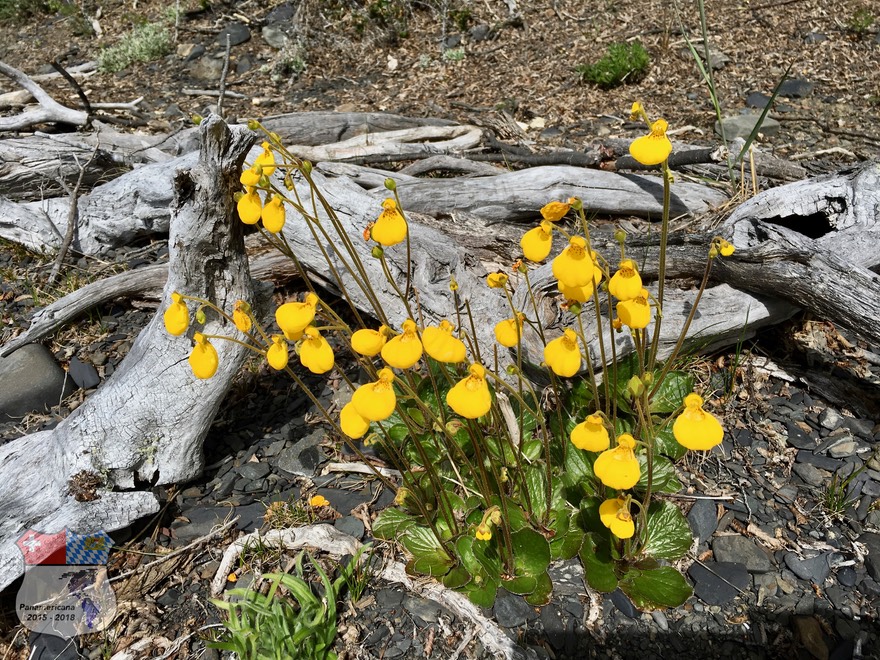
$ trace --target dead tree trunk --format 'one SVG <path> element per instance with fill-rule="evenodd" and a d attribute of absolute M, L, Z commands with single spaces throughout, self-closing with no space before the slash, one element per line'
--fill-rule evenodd
<path fill-rule="evenodd" d="M 219 343 L 220 365 L 217 376 L 208 382 L 195 379 L 187 363 L 190 342 L 167 335 L 160 312 L 141 333 L 112 378 L 55 429 L 19 438 L 0 448 L 0 548 L 0 588 L 5 587 L 23 571 L 23 562 L 15 542 L 26 529 L 53 532 L 66 527 L 83 532 L 118 529 L 159 508 L 153 494 L 136 488 L 141 484 L 165 484 L 190 480 L 203 470 L 202 442 L 232 379 L 243 363 L 246 349 L 231 343 Z M 243 158 L 256 137 L 244 128 L 228 128 L 219 118 L 211 116 L 200 126 L 201 150 L 191 169 L 175 172 L 170 241 L 170 272 L 162 299 L 167 301 L 174 290 L 215 301 L 221 306 L 230 309 L 237 299 L 253 300 L 253 290 L 244 248 L 241 223 L 237 219 L 233 199 Z M 68 490 L 72 476 L 83 471 L 98 475 L 105 484 L 94 501 L 78 502 Z M 223 332 L 222 323 L 209 317 L 204 333 Z"/>

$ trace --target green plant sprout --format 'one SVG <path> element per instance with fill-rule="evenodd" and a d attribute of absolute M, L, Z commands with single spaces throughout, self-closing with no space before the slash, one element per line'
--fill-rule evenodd
<path fill-rule="evenodd" d="M 635 41 L 631 43 L 614 43 L 609 46 L 605 55 L 594 64 L 577 66 L 575 70 L 586 81 L 596 85 L 603 89 L 610 89 L 625 83 L 631 83 L 638 82 L 646 73 L 651 60 L 647 51 L 640 42 Z"/>
<path fill-rule="evenodd" d="M 102 50 L 98 58 L 98 69 L 104 72 L 114 73 L 120 71 L 137 62 L 148 62 L 159 58 L 169 53 L 171 49 L 171 36 L 166 26 L 156 23 L 147 23 L 137 27 L 122 38 L 118 44 Z"/>
<path fill-rule="evenodd" d="M 672 354 L 663 362 L 659 359 L 672 176 L 667 164 L 672 148 L 663 118 L 651 121 L 641 104 L 633 103 L 632 117 L 644 121 L 649 130 L 630 144 L 630 154 L 643 165 L 660 166 L 664 189 L 657 286 L 649 292 L 635 262 L 626 255 L 626 233 L 618 230 L 619 253 L 603 257 L 592 248 L 586 212 L 580 199 L 553 200 L 540 209 L 541 222 L 521 238 L 524 259 L 486 278 L 489 294 L 503 297 L 511 312 L 494 327 L 496 346 L 480 346 L 468 299 L 451 279 L 452 315 L 433 325 L 415 322 L 425 317 L 413 279 L 409 226 L 394 180 L 384 182 L 388 193 L 378 217 L 363 233 L 385 281 L 373 284 L 354 241 L 313 179 L 311 164 L 293 155 L 256 121 L 250 127 L 265 132 L 262 153 L 242 171 L 236 205 L 242 223 L 258 226 L 268 240 L 303 270 L 283 235 L 287 208 L 296 212 L 323 252 L 355 325 L 351 325 L 311 287 L 304 299 L 286 303 L 275 310 L 276 331 L 262 326 L 246 301 L 236 301 L 230 313 L 211 302 L 174 291 L 164 313 L 165 328 L 171 335 L 183 335 L 192 321 L 203 325 L 208 312 L 226 319 L 233 334 L 218 336 L 195 332 L 189 363 L 196 378 L 211 378 L 219 366 L 213 340 L 231 340 L 264 357 L 271 368 L 284 371 L 301 387 L 334 432 L 395 496 L 394 506 L 381 512 L 372 527 L 374 537 L 398 542 L 408 556 L 408 572 L 435 577 L 479 606 L 491 606 L 500 587 L 524 596 L 531 605 L 547 604 L 553 591 L 548 569 L 553 560 L 581 557 L 589 585 L 602 593 L 622 589 L 639 608 L 677 607 L 691 595 L 690 585 L 670 563 L 686 555 L 693 537 L 680 509 L 657 495 L 679 491 L 674 462 L 688 451 L 705 451 L 722 442 L 723 426 L 704 406 L 691 375 L 674 368 L 716 259 L 730 257 L 735 247 L 719 236 L 709 242 L 704 274 Z M 353 390 L 351 399 L 338 414 L 327 411 L 291 364 L 291 344 L 302 367 L 314 374 L 328 374 L 337 363 L 328 335 L 369 375 L 365 384 L 352 383 L 343 369 L 337 371 Z M 567 244 L 551 261 L 569 328 L 556 338 L 541 324 L 529 278 L 534 266 L 549 258 L 555 233 Z M 524 375 L 523 337 L 531 332 L 544 343 L 543 363 L 553 395 L 547 400 Z M 377 284 L 394 290 L 409 318 L 394 329 L 375 292 Z M 361 448 L 373 444 L 401 474 L 399 484 L 378 471 Z M 627 333 L 634 351 L 624 358 L 605 338 L 607 331 Z M 372 303 L 373 323 L 354 305 L 350 286 Z M 589 351 L 585 315 L 595 321 L 599 356 Z M 387 257 L 392 250 L 401 256 L 400 276 L 393 276 Z M 571 233 L 559 222 L 571 213 L 577 222 Z M 510 366 L 499 366 L 498 346 L 510 355 Z M 594 360 L 604 367 L 601 382 L 594 371 Z M 519 305 L 515 287 L 526 294 Z"/>

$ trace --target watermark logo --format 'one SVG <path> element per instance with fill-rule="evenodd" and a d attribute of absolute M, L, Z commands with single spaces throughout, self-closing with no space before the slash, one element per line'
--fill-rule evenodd
<path fill-rule="evenodd" d="M 116 610 L 116 598 L 107 576 L 106 565 L 113 540 L 104 531 L 88 534 L 79 534 L 65 529 L 59 532 L 48 534 L 29 529 L 16 542 L 23 554 L 25 565 L 24 581 L 16 599 L 16 612 L 23 625 L 34 632 L 50 634 L 65 638 L 101 631 L 113 620 Z"/>

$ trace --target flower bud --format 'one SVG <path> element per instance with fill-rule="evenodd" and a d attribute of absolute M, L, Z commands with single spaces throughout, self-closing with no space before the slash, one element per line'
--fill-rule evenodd
<path fill-rule="evenodd" d="M 615 229 L 614 236 L 615 240 L 620 244 L 624 244 L 627 236 L 627 232 L 621 228 Z"/>
<path fill-rule="evenodd" d="M 247 126 L 249 130 L 254 131 L 259 131 L 260 127 L 261 127 L 260 122 L 254 119 L 248 121 Z"/>
<path fill-rule="evenodd" d="M 581 199 L 577 197 L 570 197 L 568 202 L 573 210 L 577 211 L 581 211 L 583 208 L 583 203 Z"/>
<path fill-rule="evenodd" d="M 634 398 L 641 396 L 645 390 L 645 386 L 641 379 L 638 376 L 634 375 L 629 380 L 627 383 L 627 392 Z"/>
<path fill-rule="evenodd" d="M 197 126 L 201 124 L 204 118 L 200 115 L 196 114 L 192 114 L 190 118 L 193 123 Z"/>
<path fill-rule="evenodd" d="M 313 167 L 310 161 L 304 160 L 300 166 L 300 170 L 303 174 L 307 176 L 311 174 Z"/>
<path fill-rule="evenodd" d="M 200 324 L 206 324 L 206 315 L 203 308 L 199 307 L 196 312 L 195 317 L 196 321 Z"/>
<path fill-rule="evenodd" d="M 580 303 L 576 301 L 569 301 L 568 308 L 570 312 L 576 316 L 580 315 L 582 308 Z"/>
<path fill-rule="evenodd" d="M 371 249 L 371 254 L 374 258 L 379 259 L 384 255 L 384 249 L 380 245 L 376 245 Z"/>
<path fill-rule="evenodd" d="M 396 182 L 390 177 L 389 177 L 384 180 L 384 186 L 385 186 L 387 190 L 392 191 L 396 190 Z"/>

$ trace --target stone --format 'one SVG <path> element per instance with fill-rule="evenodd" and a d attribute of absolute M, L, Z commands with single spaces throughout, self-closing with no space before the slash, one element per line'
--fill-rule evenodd
<path fill-rule="evenodd" d="M 326 498 L 329 502 L 332 508 L 344 516 L 350 514 L 353 509 L 362 504 L 368 502 L 372 499 L 372 494 L 368 489 L 353 491 L 330 488 L 318 488 L 317 494 Z"/>
<path fill-rule="evenodd" d="M 6 357 L 0 358 L 0 383 L 4 384 L 0 389 L 0 421 L 5 421 L 11 418 L 19 418 L 30 412 L 37 411 L 42 412 L 52 406 L 58 405 L 61 400 L 75 389 L 71 380 L 67 378 L 65 372 L 57 363 L 49 350 L 41 344 L 27 344 Z"/>
<path fill-rule="evenodd" d="M 265 42 L 271 47 L 278 50 L 282 49 L 287 45 L 289 38 L 287 34 L 281 25 L 273 24 L 266 24 L 261 31 L 261 35 Z"/>
<path fill-rule="evenodd" d="M 813 92 L 815 85 L 803 79 L 791 78 L 784 81 L 779 88 L 778 95 L 790 98 L 802 98 L 808 96 Z"/>
<path fill-rule="evenodd" d="M 554 595 L 569 595 L 579 597 L 584 591 L 584 571 L 583 566 L 578 559 L 566 560 L 568 561 L 553 562 L 547 570 L 553 584 L 553 591 Z"/>
<path fill-rule="evenodd" d="M 817 32 L 810 32 L 805 35 L 804 40 L 805 44 L 811 44 L 820 43 L 828 40 L 828 38 L 825 34 Z"/>
<path fill-rule="evenodd" d="M 28 655 L 29 660 L 77 660 L 81 657 L 77 649 L 77 644 L 70 640 L 48 634 L 31 631 L 28 637 L 30 652 Z"/>
<path fill-rule="evenodd" d="M 172 522 L 171 527 L 178 541 L 187 541 L 207 535 L 217 526 L 223 524 L 230 512 L 228 507 L 198 505 L 191 509 L 184 509 L 180 515 L 187 520 L 179 518 Z"/>
<path fill-rule="evenodd" d="M 627 617 L 632 619 L 636 619 L 640 618 L 641 614 L 635 607 L 629 598 L 619 588 L 610 594 L 610 600 L 619 611 Z"/>
<path fill-rule="evenodd" d="M 236 524 L 236 529 L 249 533 L 260 529 L 263 525 L 266 513 L 266 507 L 262 502 L 258 502 L 236 507 L 233 514 L 239 516 L 239 520 Z"/>
<path fill-rule="evenodd" d="M 849 587 L 853 587 L 856 585 L 858 578 L 856 571 L 850 566 L 845 566 L 838 569 L 837 574 L 838 582 L 844 586 Z"/>
<path fill-rule="evenodd" d="M 358 540 L 361 540 L 364 534 L 365 530 L 363 522 L 352 516 L 345 516 L 334 521 L 334 527 L 341 532 L 348 534 Z"/>
<path fill-rule="evenodd" d="M 320 444 L 325 437 L 324 433 L 316 431 L 301 438 L 296 443 L 280 452 L 275 462 L 277 468 L 292 476 L 313 477 L 316 469 L 326 458 L 320 448 Z"/>
<path fill-rule="evenodd" d="M 266 24 L 277 22 L 285 22 L 293 18 L 295 12 L 295 8 L 293 4 L 289 2 L 284 2 L 271 10 L 264 19 Z"/>
<path fill-rule="evenodd" d="M 819 487 L 825 484 L 829 480 L 831 475 L 828 471 L 820 469 L 808 463 L 795 463 L 792 468 L 793 472 L 799 476 L 806 484 L 815 487 Z"/>
<path fill-rule="evenodd" d="M 246 42 L 252 37 L 249 28 L 244 24 L 240 22 L 232 22 L 223 28 L 219 33 L 216 40 L 221 47 L 225 48 L 228 36 L 230 46 L 235 46 Z"/>
<path fill-rule="evenodd" d="M 843 418 L 841 414 L 832 408 L 826 408 L 819 414 L 819 422 L 822 427 L 829 430 L 834 430 L 838 428 L 842 422 Z"/>
<path fill-rule="evenodd" d="M 846 440 L 838 441 L 828 449 L 828 454 L 833 458 L 843 458 L 854 455 L 858 447 L 858 443 L 850 438 Z"/>
<path fill-rule="evenodd" d="M 773 570 L 773 564 L 768 554 L 751 539 L 738 535 L 717 537 L 713 540 L 712 547 L 715 558 L 719 563 L 742 563 L 750 573 L 765 573 Z"/>
<path fill-rule="evenodd" d="M 566 622 L 569 617 L 554 603 L 551 603 L 541 609 L 540 618 L 544 631 L 544 636 L 553 648 L 557 650 L 561 650 L 565 648 L 567 640 L 566 637 Z"/>
<path fill-rule="evenodd" d="M 688 574 L 694 583 L 694 594 L 708 605 L 723 605 L 731 601 L 742 591 L 746 590 L 749 585 L 749 573 L 744 564 L 736 563 L 706 561 L 701 563 L 694 562 L 688 570 Z"/>
<path fill-rule="evenodd" d="M 706 541 L 711 538 L 717 527 L 718 522 L 717 513 L 717 504 L 712 500 L 704 499 L 700 499 L 695 501 L 687 516 L 688 521 L 695 536 L 701 541 Z"/>
<path fill-rule="evenodd" d="M 786 424 L 787 444 L 802 450 L 814 450 L 818 444 L 817 439 L 812 437 L 806 433 L 798 425 L 790 422 Z"/>
<path fill-rule="evenodd" d="M 731 140 L 738 137 L 747 138 L 752 132 L 757 123 L 760 116 L 759 114 L 744 114 L 723 118 L 722 120 L 726 139 Z M 780 123 L 769 116 L 765 117 L 759 132 L 766 137 L 771 137 L 777 135 L 780 129 Z M 721 133 L 721 123 L 715 121 L 715 132 L 720 135 Z"/>
<path fill-rule="evenodd" d="M 238 468 L 238 472 L 241 477 L 251 481 L 261 480 L 268 475 L 270 471 L 270 467 L 267 463 L 261 462 L 248 462 Z"/>
<path fill-rule="evenodd" d="M 858 436 L 867 440 L 873 439 L 873 432 L 874 424 L 871 420 L 846 417 L 843 421 L 842 426 L 850 430 L 853 434 Z"/>
<path fill-rule="evenodd" d="M 483 23 L 474 26 L 469 29 L 468 34 L 469 37 L 472 41 L 477 42 L 487 40 L 492 37 L 492 32 L 491 27 L 487 24 Z"/>
<path fill-rule="evenodd" d="M 665 614 L 660 610 L 654 610 L 651 612 L 651 616 L 655 623 L 662 632 L 667 632 L 669 629 L 669 625 L 668 620 Z"/>
<path fill-rule="evenodd" d="M 790 552 L 785 555 L 784 561 L 786 565 L 798 578 L 812 582 L 820 586 L 830 573 L 830 566 L 828 562 L 828 557 L 829 553 L 824 553 L 808 558 L 801 558 L 796 553 Z"/>
<path fill-rule="evenodd" d="M 503 589 L 499 589 L 497 595 L 493 608 L 493 613 L 498 624 L 503 628 L 514 628 L 525 625 L 528 621 L 533 620 L 538 616 L 534 609 L 526 603 L 523 598 L 510 593 Z"/>
<path fill-rule="evenodd" d="M 442 611 L 442 606 L 437 602 L 414 596 L 406 595 L 403 600 L 402 604 L 405 610 L 415 617 L 422 620 L 419 625 L 423 627 L 428 624 L 437 622 Z"/>
<path fill-rule="evenodd" d="M 828 471 L 834 472 L 842 466 L 842 461 L 818 454 L 811 451 L 801 450 L 796 453 L 796 463 L 807 463 Z"/>
<path fill-rule="evenodd" d="M 865 532 L 858 537 L 858 541 L 866 546 L 868 553 L 865 557 L 865 566 L 869 576 L 876 581 L 880 581 L 880 534 L 869 532 Z"/>
<path fill-rule="evenodd" d="M 188 71 L 191 76 L 197 80 L 205 82 L 215 82 L 219 80 L 222 74 L 223 64 L 223 59 L 215 57 L 206 54 L 188 63 Z"/>

